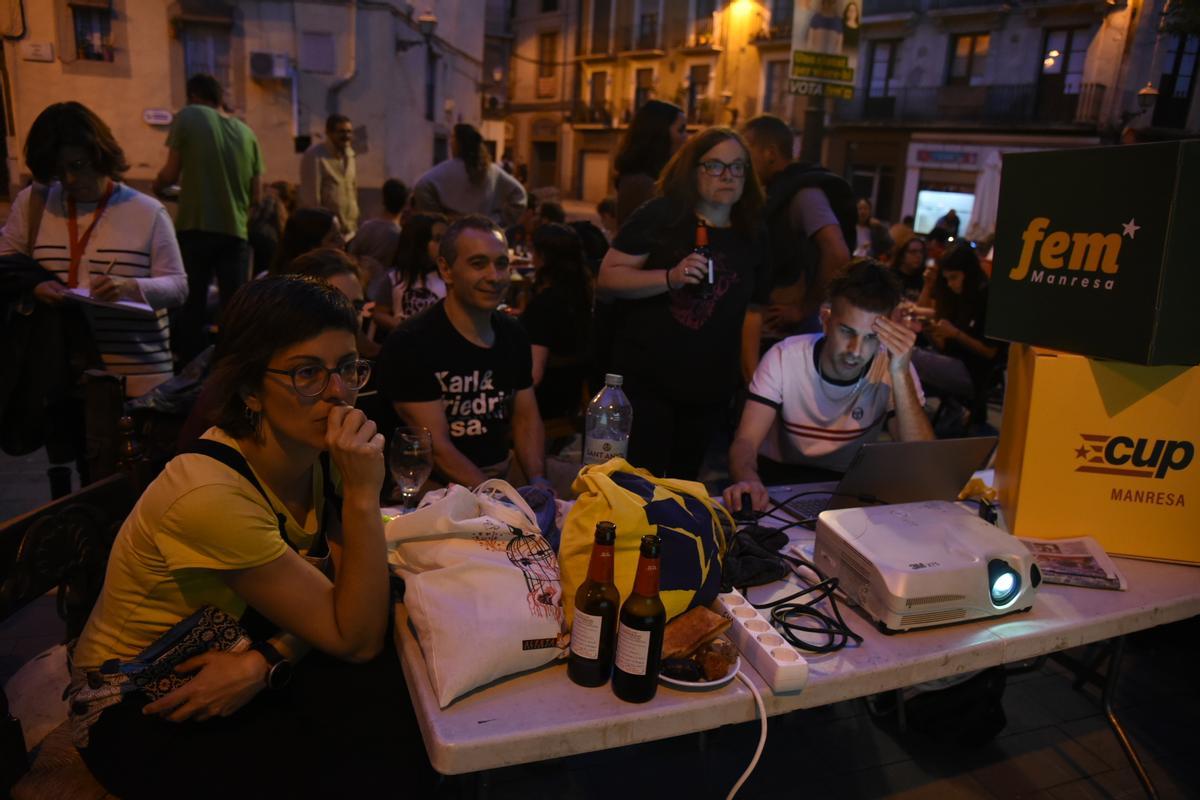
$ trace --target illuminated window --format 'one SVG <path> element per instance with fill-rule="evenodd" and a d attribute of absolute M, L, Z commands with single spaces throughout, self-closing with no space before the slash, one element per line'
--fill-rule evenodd
<path fill-rule="evenodd" d="M 635 81 L 634 110 L 636 111 L 652 97 L 654 77 L 654 72 L 652 68 L 644 68 L 636 70 Z"/>
<path fill-rule="evenodd" d="M 591 22 L 591 54 L 603 54 L 610 52 L 610 31 L 613 0 L 593 0 Z"/>
<path fill-rule="evenodd" d="M 785 60 L 768 61 L 766 65 L 763 105 L 763 113 L 780 114 L 783 110 L 785 100 L 787 96 L 789 76 L 789 62 Z"/>
<path fill-rule="evenodd" d="M 1042 76 L 1062 76 L 1062 94 L 1079 94 L 1082 87 L 1082 79 L 1087 50 L 1090 40 L 1087 29 L 1078 28 L 1074 29 L 1053 29 L 1046 32 L 1041 71 Z"/>
<path fill-rule="evenodd" d="M 185 67 L 185 76 L 189 78 L 197 74 L 211 74 L 221 85 L 227 100 L 231 97 L 232 75 L 230 56 L 230 28 L 217 25 L 189 23 L 182 28 L 181 35 L 184 53 Z"/>
<path fill-rule="evenodd" d="M 539 36 L 538 77 L 543 78 L 554 77 L 556 70 L 556 66 L 558 43 L 558 32 L 543 33 Z"/>
<path fill-rule="evenodd" d="M 873 41 L 871 45 L 871 58 L 869 63 L 868 84 L 868 97 L 876 98 L 896 95 L 896 82 L 895 73 L 896 54 L 899 45 L 899 41 Z"/>
<path fill-rule="evenodd" d="M 71 7 L 74 26 L 76 57 L 81 60 L 111 62 L 114 58 L 111 30 L 112 12 L 106 7 L 80 5 Z"/>
<path fill-rule="evenodd" d="M 985 72 L 991 36 L 987 33 L 956 35 L 952 40 L 951 59 L 947 85 L 976 86 L 985 84 Z"/>

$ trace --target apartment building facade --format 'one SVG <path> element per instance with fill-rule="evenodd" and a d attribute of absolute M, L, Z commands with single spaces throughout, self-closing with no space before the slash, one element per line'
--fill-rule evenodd
<path fill-rule="evenodd" d="M 763 111 L 775 112 L 800 125 L 806 102 L 787 93 L 793 0 L 516 0 L 513 27 L 515 41 L 509 120 L 512 126 L 514 154 L 528 166 L 530 188 L 559 187 L 564 194 L 595 202 L 612 192 L 612 159 L 635 110 L 650 98 L 676 103 L 686 112 L 691 130 L 714 125 L 736 125 Z"/>
<path fill-rule="evenodd" d="M 1200 108 L 1193 89 L 1198 37 L 1167 35 L 1158 29 L 1164 0 L 1031 0 L 986 4 L 977 0 L 866 0 L 860 45 L 858 80 L 854 100 L 834 103 L 824 152 L 827 165 L 848 177 L 859 195 L 874 201 L 878 216 L 893 220 L 915 214 L 919 232 L 955 203 L 973 217 L 962 229 L 984 237 L 994 225 L 995 200 L 1002 154 L 1027 150 L 1086 146 L 1115 142 L 1125 126 L 1173 128 L 1180 134 L 1200 128 Z M 1158 102 L 1144 111 L 1148 98 L 1137 94 L 1148 82 L 1158 87 Z"/>
<path fill-rule="evenodd" d="M 4 25 L 2 101 L 9 191 L 28 178 L 20 156 L 29 125 L 46 104 L 76 99 L 92 107 L 112 128 L 132 163 L 127 178 L 134 186 L 146 187 L 166 158 L 165 140 L 173 113 L 186 103 L 185 84 L 189 73 L 212 72 L 225 87 L 227 103 L 258 135 L 270 180 L 298 181 L 300 150 L 323 137 L 325 116 L 337 110 L 354 120 L 361 202 L 365 214 L 378 207 L 378 188 L 390 176 L 410 183 L 449 152 L 449 132 L 459 120 L 480 124 L 485 24 L 477 3 L 470 0 L 437 0 L 420 11 L 400 0 L 112 0 L 4 0 L 0 5 L 0 25 Z"/>

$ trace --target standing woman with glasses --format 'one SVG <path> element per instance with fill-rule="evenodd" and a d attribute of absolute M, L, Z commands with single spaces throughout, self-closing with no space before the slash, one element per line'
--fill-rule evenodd
<path fill-rule="evenodd" d="M 114 541 L 102 593 L 73 651 L 69 701 L 75 742 L 90 770 L 109 791 L 122 797 L 217 796 L 236 786 L 239 796 L 367 796 L 394 790 L 396 775 L 403 775 L 406 787 L 421 786 L 431 775 L 419 741 L 388 625 L 390 592 L 379 494 L 384 473 L 383 436 L 353 403 L 371 370 L 355 349 L 356 316 L 349 299 L 325 281 L 301 276 L 280 276 L 253 281 L 240 288 L 225 311 L 212 369 L 214 424 L 191 451 L 175 457 L 141 497 Z M 152 702 L 141 691 L 105 698 L 97 671 L 111 658 L 127 664 L 174 627 L 208 605 L 239 619 L 251 641 L 247 649 L 211 650 L 175 666 L 188 682 Z M 302 754 L 320 752 L 320 766 L 307 766 Z M 333 564 L 315 565 L 326 545 Z"/>
<path fill-rule="evenodd" d="M 187 283 L 172 221 L 160 202 L 119 182 L 129 164 L 108 126 L 93 112 L 77 102 L 51 104 L 36 117 L 25 140 L 25 161 L 36 183 L 18 193 L 0 237 L 0 256 L 20 253 L 31 257 L 49 273 L 32 291 L 36 301 L 51 307 L 62 307 L 76 290 L 104 302 L 127 301 L 150 305 L 150 314 L 97 305 L 83 305 L 105 370 L 124 376 L 127 397 L 138 397 L 173 376 L 173 367 L 166 309 L 181 306 L 187 296 Z"/>
<path fill-rule="evenodd" d="M 766 302 L 770 287 L 766 231 L 760 217 L 764 197 L 749 163 L 748 149 L 740 135 L 729 128 L 710 128 L 688 140 L 667 165 L 658 183 L 661 196 L 639 208 L 620 229 L 600 268 L 598 292 L 624 301 L 615 337 L 611 371 L 624 374 L 624 389 L 635 410 L 629 451 L 630 461 L 657 474 L 690 479 L 696 477 L 712 433 L 721 423 L 741 376 L 751 375 L 756 365 L 761 325 L 760 307 Z M 695 251 L 697 232 L 703 225 L 712 261 Z"/>

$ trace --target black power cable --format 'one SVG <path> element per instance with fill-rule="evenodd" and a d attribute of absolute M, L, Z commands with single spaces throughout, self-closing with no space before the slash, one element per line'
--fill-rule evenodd
<path fill-rule="evenodd" d="M 815 564 L 799 556 L 776 552 L 776 556 L 787 565 L 795 576 L 809 585 L 794 593 L 769 603 L 751 604 L 756 609 L 769 610 L 772 623 L 781 635 L 795 648 L 812 653 L 826 653 L 835 652 L 847 646 L 850 642 L 861 643 L 863 639 L 845 623 L 835 595 L 839 579 L 825 577 Z M 751 508 L 749 494 L 743 495 L 740 519 L 749 523 L 740 533 L 757 526 L 757 522 L 766 518 L 786 523 L 774 531 L 784 532 L 793 527 L 815 525 L 815 518 L 788 522 L 775 514 L 784 506 L 802 497 L 816 495 L 839 496 L 836 492 L 806 490 L 794 494 L 781 501 L 772 501 L 770 508 L 764 512 L 746 511 Z M 814 634 L 825 637 L 824 642 L 815 644 L 802 639 L 799 634 Z M 814 584 L 799 570 L 803 566 L 818 578 Z M 883 502 L 875 498 L 853 496 L 857 501 L 872 503 Z M 830 613 L 826 613 L 817 606 L 827 599 Z M 742 587 L 742 594 L 747 595 L 747 587 Z"/>
<path fill-rule="evenodd" d="M 847 646 L 850 642 L 861 643 L 863 638 L 854 632 L 845 622 L 835 596 L 838 585 L 838 578 L 826 578 L 813 563 L 800 557 L 780 553 L 779 557 L 791 565 L 793 573 L 802 580 L 808 580 L 796 567 L 803 566 L 817 576 L 818 581 L 792 594 L 771 602 L 759 604 L 751 603 L 754 608 L 762 610 L 769 609 L 772 622 L 783 637 L 795 648 L 814 653 L 826 653 L 835 652 Z M 815 644 L 804 640 L 797 634 L 814 634 L 826 637 L 824 644 Z M 832 615 L 819 610 L 818 605 L 827 599 Z M 799 624 L 798 619 L 803 619 L 812 624 Z M 801 602 L 793 602 L 810 595 L 814 595 Z"/>

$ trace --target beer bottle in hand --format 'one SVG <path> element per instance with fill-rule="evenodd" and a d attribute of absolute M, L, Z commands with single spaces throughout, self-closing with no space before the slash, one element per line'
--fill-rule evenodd
<path fill-rule="evenodd" d="M 575 596 L 575 608 L 568 663 L 568 677 L 577 684 L 589 687 L 601 686 L 609 680 L 613 659 L 613 651 L 620 597 L 613 581 L 614 569 L 614 547 L 616 531 L 613 522 L 603 521 L 596 525 L 593 549 L 589 565 L 587 580 L 580 585 Z"/>
<path fill-rule="evenodd" d="M 694 252 L 703 256 L 706 262 L 706 274 L 699 284 L 695 284 L 695 289 L 699 296 L 705 298 L 711 297 L 713 293 L 715 277 L 715 266 L 709 246 L 707 226 L 703 220 L 698 220 L 695 236 L 695 243 Z"/>
<path fill-rule="evenodd" d="M 612 680 L 614 695 L 628 702 L 646 702 L 653 698 L 656 693 L 666 615 L 664 606 L 659 596 L 660 556 L 661 541 L 658 536 L 651 535 L 642 537 L 638 566 L 632 592 L 621 607 Z"/>

